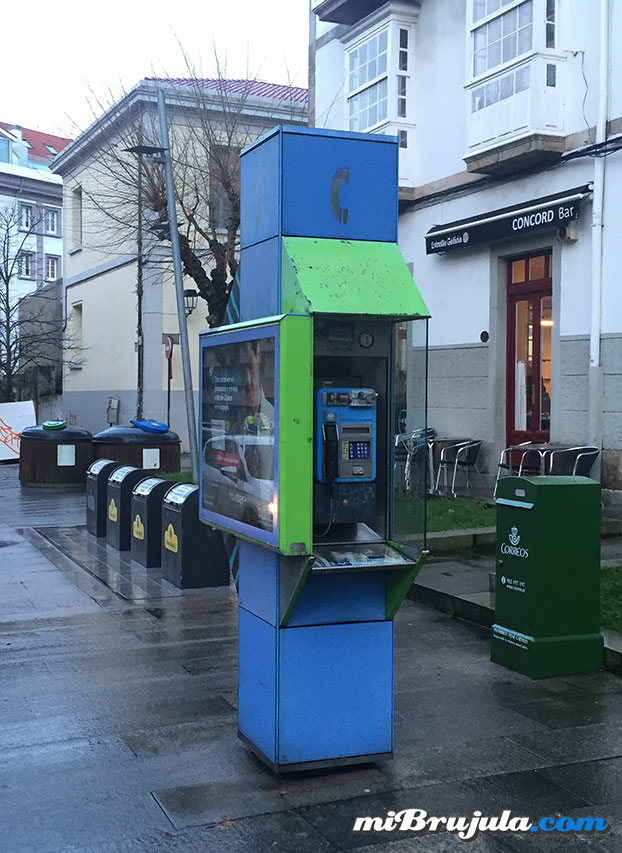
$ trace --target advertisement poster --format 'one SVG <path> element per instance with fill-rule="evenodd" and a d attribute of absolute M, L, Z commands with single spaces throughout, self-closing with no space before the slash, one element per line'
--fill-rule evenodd
<path fill-rule="evenodd" d="M 14 460 L 19 458 L 20 446 L 20 434 L 23 429 L 36 425 L 36 419 L 34 405 L 32 401 L 24 402 L 0 403 L 0 462 L 8 460 Z"/>

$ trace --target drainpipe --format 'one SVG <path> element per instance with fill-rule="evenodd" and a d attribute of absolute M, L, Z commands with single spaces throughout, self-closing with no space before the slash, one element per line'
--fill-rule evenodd
<path fill-rule="evenodd" d="M 595 156 L 593 185 L 592 232 L 592 278 L 591 301 L 590 356 L 588 379 L 589 391 L 588 429 L 589 433 L 588 441 L 602 450 L 603 382 L 603 371 L 601 359 L 602 311 L 602 257 L 603 235 L 603 209 L 606 159 L 604 155 Z M 600 53 L 598 107 L 595 142 L 600 143 L 606 141 L 609 91 L 609 0 L 600 0 L 600 34 L 599 45 Z M 600 478 L 600 468 L 601 456 L 599 462 L 592 475 Z"/>

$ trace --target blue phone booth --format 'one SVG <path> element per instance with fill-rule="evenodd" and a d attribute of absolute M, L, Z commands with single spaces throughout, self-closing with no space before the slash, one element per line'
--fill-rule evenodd
<path fill-rule="evenodd" d="M 387 136 L 279 126 L 242 152 L 240 323 L 201 334 L 201 394 L 202 450 L 200 514 L 203 521 L 239 536 L 239 735 L 274 771 L 284 771 L 370 761 L 393 754 L 393 619 L 419 569 L 425 552 L 427 325 L 428 312 L 397 246 L 398 140 Z M 407 459 L 398 450 L 405 430 L 409 437 Z"/>

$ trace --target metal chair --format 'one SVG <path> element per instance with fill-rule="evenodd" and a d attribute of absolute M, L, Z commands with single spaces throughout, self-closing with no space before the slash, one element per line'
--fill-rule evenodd
<path fill-rule="evenodd" d="M 451 489 L 452 496 L 456 498 L 455 483 L 458 470 L 465 470 L 467 481 L 467 487 L 470 487 L 470 469 L 474 470 L 477 474 L 483 487 L 483 480 L 476 464 L 479 452 L 482 444 L 482 440 L 472 440 L 444 447 L 441 452 L 437 475 L 436 479 L 435 490 L 438 494 L 439 483 L 442 470 L 453 466 L 453 473 Z"/>
<path fill-rule="evenodd" d="M 596 460 L 600 452 L 598 448 L 594 446 L 577 446 L 550 451 L 549 469 L 548 474 L 554 475 L 589 476 L 590 471 Z"/>
<path fill-rule="evenodd" d="M 409 493 L 414 491 L 419 492 L 424 484 L 426 461 L 428 453 L 428 440 L 433 431 L 432 429 L 418 429 L 409 434 L 403 433 L 395 436 L 395 450 L 394 461 L 395 471 L 394 480 L 395 484 L 401 484 L 404 492 Z"/>
<path fill-rule="evenodd" d="M 512 458 L 512 454 L 517 452 L 517 448 L 524 447 L 530 445 L 531 441 L 525 441 L 520 444 L 505 448 L 501 453 L 498 465 L 494 492 L 493 493 L 493 498 L 496 498 L 496 494 L 499 480 L 501 476 L 501 471 L 506 470 L 508 471 L 510 476 L 514 471 L 515 467 Z"/>

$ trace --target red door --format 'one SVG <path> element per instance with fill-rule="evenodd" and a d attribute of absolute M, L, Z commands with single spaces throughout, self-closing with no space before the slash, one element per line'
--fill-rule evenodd
<path fill-rule="evenodd" d="M 542 251 L 538 253 L 513 258 L 508 261 L 507 315 L 508 319 L 507 356 L 506 436 L 508 446 L 528 441 L 548 441 L 550 436 L 551 354 L 552 314 L 551 251 Z"/>

